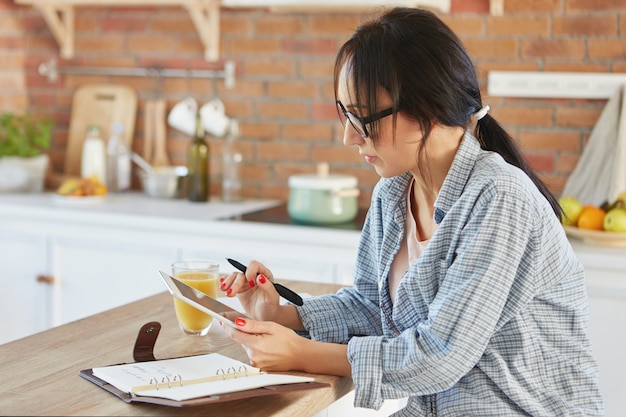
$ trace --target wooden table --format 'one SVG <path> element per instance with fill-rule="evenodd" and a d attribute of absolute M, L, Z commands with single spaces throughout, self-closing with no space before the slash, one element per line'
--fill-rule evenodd
<path fill-rule="evenodd" d="M 324 375 L 312 375 L 317 381 L 330 383 L 330 387 L 196 407 L 178 408 L 147 404 L 128 404 L 79 376 L 79 370 L 119 363 L 134 362 L 132 353 L 137 333 L 143 324 L 153 321 L 161 322 L 162 326 L 153 354 L 159 359 L 211 352 L 218 352 L 242 361 L 249 360 L 241 346 L 231 341 L 219 326 L 213 325 L 207 337 L 184 336 L 178 328 L 170 294 L 165 292 L 111 310 L 21 339 L 0 346 L 0 414 L 5 415 L 67 415 L 160 416 L 169 415 L 234 417 L 269 416 L 299 417 L 315 415 L 346 394 L 353 388 L 351 379 Z M 334 292 L 341 287 L 336 285 L 284 281 L 287 286 L 300 293 L 319 294 Z"/>

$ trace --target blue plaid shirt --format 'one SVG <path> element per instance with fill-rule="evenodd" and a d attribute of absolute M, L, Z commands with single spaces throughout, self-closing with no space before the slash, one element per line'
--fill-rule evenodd
<path fill-rule="evenodd" d="M 599 373 L 587 333 L 588 304 L 583 267 L 578 261 L 553 210 L 528 177 L 520 170 L 507 163 L 496 153 L 481 150 L 477 139 L 467 132 L 435 202 L 435 219 L 438 229 L 420 257 L 403 276 L 393 306 L 387 289 L 390 266 L 400 246 L 406 222 L 406 196 L 411 174 L 380 180 L 375 188 L 360 243 L 352 288 L 340 290 L 337 294 L 309 299 L 298 311 L 310 337 L 317 340 L 348 344 L 348 358 L 352 367 L 356 407 L 380 408 L 384 399 L 409 397 L 407 406 L 397 416 L 602 416 L 604 411 L 598 385 Z"/>

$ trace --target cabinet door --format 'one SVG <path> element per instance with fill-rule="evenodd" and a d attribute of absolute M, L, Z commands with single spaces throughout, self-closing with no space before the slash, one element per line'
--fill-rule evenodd
<path fill-rule="evenodd" d="M 128 233 L 92 227 L 93 228 L 81 228 L 79 233 L 73 230 L 62 235 L 56 235 L 51 239 L 52 255 L 52 268 L 55 279 L 54 292 L 54 325 L 62 324 L 167 290 L 158 273 L 159 268 L 168 272 L 170 263 L 176 259 L 177 251 L 175 247 L 156 243 L 162 241 L 159 237 L 149 233 L 136 232 Z"/>
<path fill-rule="evenodd" d="M 349 272 L 356 253 L 356 248 L 331 248 L 308 244 L 304 238 L 301 242 L 262 241 L 257 239 L 253 240 L 225 238 L 198 240 L 193 244 L 189 239 L 181 249 L 181 259 L 188 259 L 200 258 L 217 260 L 220 264 L 220 271 L 227 272 L 236 270 L 225 259 L 232 258 L 246 264 L 251 260 L 258 260 L 270 268 L 277 279 L 288 279 L 312 282 L 344 284 L 351 284 Z"/>
<path fill-rule="evenodd" d="M 600 389 L 605 402 L 606 417 L 623 416 L 626 408 L 626 383 L 623 378 L 626 373 L 626 356 L 624 356 L 624 346 L 626 346 L 626 332 L 623 327 L 626 322 L 626 249 L 589 245 L 584 244 L 579 241 L 572 241 L 572 246 L 585 269 L 590 308 L 589 333 L 594 354 L 599 364 L 600 376 Z"/>
<path fill-rule="evenodd" d="M 0 334 L 0 344 L 5 343 L 47 329 L 51 324 L 48 319 L 48 298 L 49 286 L 44 282 L 38 282 L 37 278 L 46 274 L 46 240 L 44 234 L 16 227 L 16 224 L 0 223 L 0 278 L 0 284 L 3 289 L 0 293 L 0 315 L 2 323 Z"/>

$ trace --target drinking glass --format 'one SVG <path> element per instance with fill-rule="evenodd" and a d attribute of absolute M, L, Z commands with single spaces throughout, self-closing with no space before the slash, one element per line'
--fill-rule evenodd
<path fill-rule="evenodd" d="M 219 264 L 214 261 L 193 260 L 176 262 L 172 264 L 172 275 L 181 281 L 206 294 L 214 298 L 217 297 L 219 274 Z M 204 336 L 209 332 L 212 322 L 212 317 L 178 299 L 174 298 L 174 306 L 179 326 L 184 333 L 189 335 Z"/>

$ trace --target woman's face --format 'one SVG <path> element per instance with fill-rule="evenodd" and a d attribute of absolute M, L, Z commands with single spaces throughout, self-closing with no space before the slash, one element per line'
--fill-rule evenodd
<path fill-rule="evenodd" d="M 346 146 L 355 145 L 366 162 L 372 165 L 378 174 L 382 177 L 388 178 L 402 174 L 408 171 L 417 172 L 418 151 L 422 135 L 422 131 L 418 123 L 405 117 L 401 111 L 397 115 L 395 135 L 395 142 L 393 135 L 393 114 L 379 120 L 380 125 L 377 134 L 377 143 L 375 147 L 370 137 L 364 138 L 358 133 L 348 121 L 345 122 L 343 142 Z M 346 70 L 346 65 L 343 66 L 338 85 L 338 99 L 343 105 L 347 111 L 359 117 L 366 117 L 365 109 L 361 109 L 351 102 L 353 87 Z M 393 104 L 391 99 L 386 93 L 382 93 L 378 100 L 381 105 L 377 112 L 388 108 Z M 366 126 L 369 132 L 371 126 Z"/>

